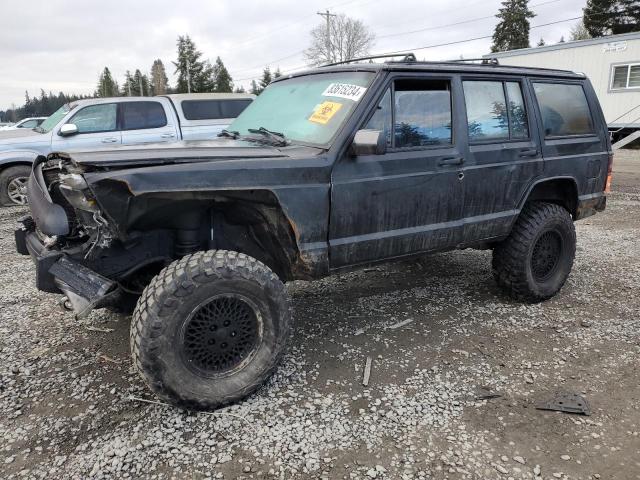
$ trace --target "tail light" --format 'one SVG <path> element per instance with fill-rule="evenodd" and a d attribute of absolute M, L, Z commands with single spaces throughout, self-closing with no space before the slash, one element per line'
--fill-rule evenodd
<path fill-rule="evenodd" d="M 611 191 L 612 176 L 613 162 L 613 160 L 614 156 L 612 152 L 609 156 L 608 163 L 607 174 L 604 192 L 606 193 L 610 193 Z"/>

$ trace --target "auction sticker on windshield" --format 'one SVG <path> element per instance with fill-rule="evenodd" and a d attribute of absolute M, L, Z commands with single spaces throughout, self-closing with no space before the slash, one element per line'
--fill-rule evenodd
<path fill-rule="evenodd" d="M 337 112 L 342 106 L 342 104 L 336 102 L 326 101 L 318 105 L 317 105 L 313 113 L 309 118 L 309 121 L 321 124 L 327 124 L 329 121 Z"/>
<path fill-rule="evenodd" d="M 322 94 L 323 96 L 327 96 L 343 98 L 355 101 L 358 101 L 366 91 L 366 88 L 358 85 L 351 84 L 335 83 L 331 83 L 325 90 Z"/>

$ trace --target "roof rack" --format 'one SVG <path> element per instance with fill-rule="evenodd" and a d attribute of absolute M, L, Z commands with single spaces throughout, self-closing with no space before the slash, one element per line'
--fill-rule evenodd
<path fill-rule="evenodd" d="M 361 62 L 367 60 L 371 60 L 385 58 L 393 58 L 402 56 L 404 58 L 398 63 L 411 63 L 416 62 L 416 58 L 415 54 L 411 53 L 405 54 L 389 54 L 377 55 L 355 58 L 343 61 L 326 64 L 321 66 L 326 67 L 347 64 L 355 62 Z"/>
<path fill-rule="evenodd" d="M 500 65 L 499 61 L 498 59 L 494 57 L 489 58 L 481 57 L 483 58 L 478 58 L 458 59 L 450 60 L 449 62 L 457 63 L 470 62 L 475 62 L 480 61 L 482 66 L 483 65 L 489 65 L 496 66 Z"/>

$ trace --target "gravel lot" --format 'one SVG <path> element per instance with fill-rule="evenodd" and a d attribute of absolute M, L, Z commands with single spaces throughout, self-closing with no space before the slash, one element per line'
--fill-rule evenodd
<path fill-rule="evenodd" d="M 58 297 L 35 291 L 31 260 L 14 253 L 13 236 L 14 221 L 25 209 L 0 209 L 0 478 L 290 478 L 577 479 L 640 479 L 640 153 L 626 151 L 617 156 L 614 189 L 606 212 L 578 223 L 578 249 L 574 271 L 559 296 L 538 306 L 511 302 L 495 287 L 490 274 L 490 252 L 460 251 L 339 276 L 313 283 L 297 282 L 289 285 L 296 322 L 288 353 L 273 380 L 245 402 L 210 414 L 188 414 L 170 407 L 131 400 L 131 396 L 154 400 L 133 370 L 128 353 L 129 318 L 98 311 L 82 324 L 57 307 Z M 535 405 L 559 392 L 581 392 L 592 405 L 592 417 L 536 410 Z M 369 387 L 361 385 L 366 357 L 373 358 Z M 501 396 L 487 400 L 475 399 L 489 392 Z"/>

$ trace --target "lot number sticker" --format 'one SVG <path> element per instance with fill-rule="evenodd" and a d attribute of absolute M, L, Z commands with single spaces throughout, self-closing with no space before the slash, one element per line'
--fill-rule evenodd
<path fill-rule="evenodd" d="M 325 96 L 329 96 L 343 98 L 355 101 L 358 101 L 366 91 L 367 88 L 356 85 L 351 84 L 335 83 L 331 83 L 325 90 L 322 95 Z"/>
<path fill-rule="evenodd" d="M 337 112 L 342 106 L 342 104 L 336 102 L 326 101 L 318 105 L 317 105 L 313 113 L 309 118 L 309 121 L 321 124 L 327 124 L 329 121 Z"/>

